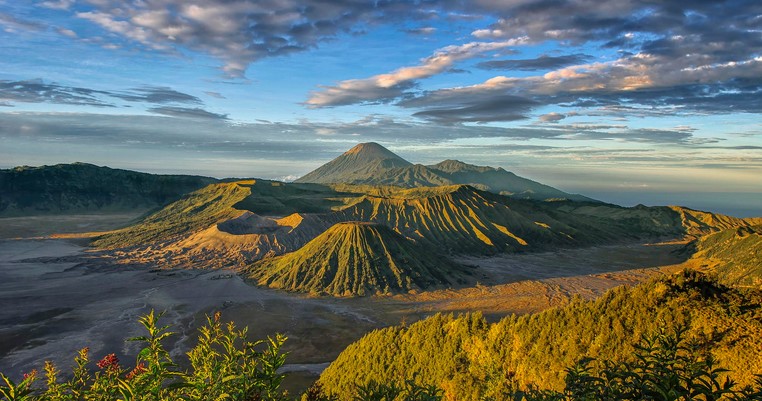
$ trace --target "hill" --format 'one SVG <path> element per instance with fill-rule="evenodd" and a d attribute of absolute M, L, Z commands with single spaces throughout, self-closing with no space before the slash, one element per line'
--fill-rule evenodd
<path fill-rule="evenodd" d="M 217 181 L 207 177 L 179 175 L 157 175 L 97 166 L 83 163 L 75 163 L 50 166 L 32 167 L 24 166 L 0 171 L 0 216 L 15 216 L 58 213 L 76 213 L 102 211 L 116 211 L 134 209 L 150 209 L 162 206 L 181 197 L 185 194 Z"/>
<path fill-rule="evenodd" d="M 295 236 L 312 222 L 319 226 L 319 231 L 315 232 L 308 238 L 303 238 L 297 245 L 302 245 L 329 226 L 320 224 L 315 218 L 298 214 L 305 212 L 327 212 L 344 204 L 343 194 L 325 186 L 310 184 L 285 184 L 276 181 L 260 180 L 244 180 L 213 184 L 188 194 L 132 226 L 99 236 L 93 244 L 102 248 L 120 248 L 163 244 L 164 247 L 174 248 L 178 251 L 214 251 L 206 246 L 210 242 L 221 246 L 226 253 L 233 248 L 243 251 L 240 246 L 243 241 L 247 248 L 266 247 L 254 252 L 261 257 L 271 249 L 265 245 L 277 242 L 276 236 L 283 242 L 282 236 L 288 234 Z M 282 219 L 263 216 L 290 216 Z M 212 252 L 209 256 L 220 256 Z M 357 196 L 349 193 L 350 198 Z M 267 238 L 257 237 L 264 234 Z"/>
<path fill-rule="evenodd" d="M 735 378 L 741 386 L 753 383 L 755 373 L 762 373 L 762 312 L 760 291 L 743 292 L 720 285 L 699 274 L 689 271 L 670 277 L 655 279 L 632 288 L 618 287 L 595 301 L 574 300 L 566 306 L 530 315 L 510 316 L 491 324 L 478 314 L 461 316 L 437 315 L 411 325 L 386 328 L 372 332 L 348 347 L 322 374 L 319 380 L 325 389 L 345 400 L 355 384 L 364 385 L 372 381 L 383 383 L 399 383 L 402 378 L 415 378 L 424 384 L 443 388 L 446 399 L 461 400 L 503 399 L 513 383 L 523 388 L 533 384 L 545 388 L 560 390 L 564 385 L 565 368 L 574 365 L 582 356 L 610 360 L 626 360 L 632 357 L 634 343 L 644 335 L 662 330 L 669 332 L 685 326 L 687 338 L 692 338 L 697 348 L 694 352 L 707 352 L 717 359 L 718 365 L 733 370 Z"/>
<path fill-rule="evenodd" d="M 349 296 L 406 291 L 453 283 L 463 271 L 450 261 L 400 235 L 387 226 L 361 222 L 346 222 L 336 224 L 296 251 L 274 258 L 267 258 L 256 263 L 244 274 L 259 284 L 291 291 L 325 293 L 337 296 Z"/>
<path fill-rule="evenodd" d="M 366 195 L 353 204 L 337 212 L 339 220 L 371 221 L 386 225 L 406 236 L 448 253 L 481 254 L 546 250 L 550 248 L 583 246 L 667 235 L 679 235 L 681 230 L 675 214 L 666 208 L 631 209 L 597 203 L 563 202 L 543 202 L 510 198 L 464 185 L 455 186 L 405 189 L 390 191 L 380 195 Z"/>
<path fill-rule="evenodd" d="M 517 198 L 532 199 L 566 199 L 575 201 L 592 202 L 596 200 L 577 194 L 569 194 L 552 187 L 524 178 L 500 168 L 473 165 L 454 160 L 446 160 L 437 164 L 427 167 L 455 184 L 464 184 L 471 185 L 479 189 Z"/>
<path fill-rule="evenodd" d="M 338 157 L 295 181 L 301 183 L 346 184 L 385 186 L 395 186 L 407 188 L 458 185 L 470 185 L 480 189 L 518 198 L 543 200 L 550 199 L 566 199 L 578 201 L 595 201 L 580 195 L 570 194 L 525 178 L 519 177 L 501 168 L 476 166 L 453 160 L 447 160 L 431 166 L 410 163 L 377 143 L 372 142 L 359 144 Z"/>
<path fill-rule="evenodd" d="M 692 258 L 702 264 L 718 281 L 727 285 L 752 287 L 753 288 L 762 288 L 762 225 L 731 228 L 700 238 L 695 244 L 696 251 Z"/>

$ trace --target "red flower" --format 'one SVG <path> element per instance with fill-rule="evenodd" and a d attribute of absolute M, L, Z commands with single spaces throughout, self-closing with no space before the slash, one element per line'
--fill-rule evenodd
<path fill-rule="evenodd" d="M 140 362 L 135 368 L 126 375 L 125 379 L 127 380 L 131 380 L 136 377 L 141 375 L 147 371 L 147 369 L 144 363 Z"/>
<path fill-rule="evenodd" d="M 35 369 L 31 371 L 31 372 L 23 374 L 23 380 L 34 380 L 37 374 L 37 370 Z"/>
<path fill-rule="evenodd" d="M 108 370 L 119 370 L 119 361 L 115 354 L 111 353 L 103 357 L 97 364 L 98 368 Z"/>

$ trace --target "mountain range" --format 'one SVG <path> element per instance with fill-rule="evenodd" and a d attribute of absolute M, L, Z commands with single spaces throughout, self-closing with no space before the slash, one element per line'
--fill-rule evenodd
<path fill-rule="evenodd" d="M 727 261 L 735 252 L 758 248 L 760 219 L 742 219 L 675 206 L 627 208 L 572 195 L 499 169 L 474 166 L 457 161 L 447 161 L 431 166 L 414 165 L 375 143 L 360 144 L 293 183 L 264 180 L 219 180 L 192 176 L 159 176 L 81 164 L 7 170 L 2 172 L 2 203 L 7 213 L 65 212 L 133 207 L 161 207 L 134 224 L 93 238 L 92 244 L 122 263 L 197 268 L 234 267 L 251 283 L 294 291 L 341 296 L 369 295 L 424 290 L 428 288 L 464 285 L 475 272 L 452 261 L 454 256 L 538 252 L 606 244 L 677 239 L 693 240 L 687 252 L 699 251 L 725 282 L 739 284 L 758 283 L 762 270 L 755 266 L 739 268 Z"/>
<path fill-rule="evenodd" d="M 501 168 L 497 168 L 471 165 L 457 160 L 446 160 L 437 164 L 428 166 L 411 163 L 378 144 L 373 142 L 359 144 L 338 157 L 295 181 L 296 183 L 345 184 L 387 185 L 409 188 L 457 185 L 461 184 L 470 185 L 478 189 L 518 198 L 543 200 L 552 199 L 565 199 L 579 201 L 594 201 L 593 199 L 580 195 L 567 193 L 557 189 L 516 175 Z"/>

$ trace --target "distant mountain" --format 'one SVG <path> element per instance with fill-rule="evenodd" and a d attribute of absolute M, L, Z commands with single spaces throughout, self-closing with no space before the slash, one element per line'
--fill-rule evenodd
<path fill-rule="evenodd" d="M 370 142 L 357 145 L 340 156 L 295 181 L 304 183 L 386 185 L 410 188 L 426 186 L 442 186 L 462 184 L 470 185 L 480 189 L 518 198 L 545 200 L 550 199 L 567 199 L 577 201 L 595 201 L 582 195 L 570 194 L 554 188 L 516 175 L 503 169 L 471 165 L 455 160 L 447 160 L 432 166 L 411 163 L 403 159 L 377 143 Z"/>
<path fill-rule="evenodd" d="M 411 163 L 403 159 L 377 143 L 370 142 L 358 144 L 340 156 L 295 181 L 299 183 L 359 183 L 366 178 L 380 174 L 390 169 L 410 167 Z"/>
<path fill-rule="evenodd" d="M 387 226 L 364 222 L 345 222 L 334 225 L 298 250 L 279 257 L 264 259 L 254 264 L 245 274 L 259 284 L 293 291 L 323 293 L 339 296 L 367 295 L 423 289 L 438 285 L 448 285 L 454 283 L 458 274 L 464 270 L 430 249 L 423 247 L 397 233 Z"/>
<path fill-rule="evenodd" d="M 217 181 L 207 177 L 180 175 L 157 175 L 97 166 L 83 163 L 35 167 L 23 166 L 10 169 L 0 170 L 0 216 L 10 216 L 55 213 L 75 213 L 99 211 L 112 211 L 156 208 L 178 199 L 185 194 Z"/>

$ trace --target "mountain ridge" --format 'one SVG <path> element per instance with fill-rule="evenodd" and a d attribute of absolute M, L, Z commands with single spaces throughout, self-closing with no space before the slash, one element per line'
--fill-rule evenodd
<path fill-rule="evenodd" d="M 359 144 L 332 160 L 294 181 L 298 183 L 377 185 L 389 185 L 407 188 L 423 186 L 441 186 L 462 184 L 471 185 L 479 189 L 519 198 L 543 200 L 554 199 L 567 199 L 575 201 L 596 202 L 596 200 L 577 194 L 571 194 L 517 175 L 502 168 L 472 165 L 458 160 L 449 159 L 433 165 L 414 164 L 402 158 L 375 142 Z"/>
<path fill-rule="evenodd" d="M 183 175 L 160 175 L 93 165 L 88 163 L 77 162 L 69 164 L 46 165 L 37 167 L 21 166 L 9 169 L 0 169 L 0 216 L 15 216 L 35 214 L 68 213 L 77 213 L 99 211 L 113 211 L 157 208 L 178 199 L 185 194 L 201 188 L 218 180 L 210 177 Z"/>

